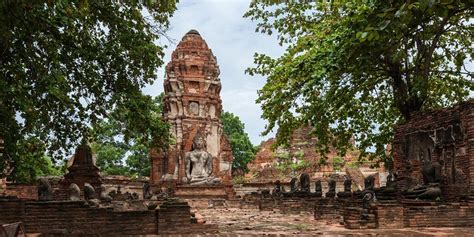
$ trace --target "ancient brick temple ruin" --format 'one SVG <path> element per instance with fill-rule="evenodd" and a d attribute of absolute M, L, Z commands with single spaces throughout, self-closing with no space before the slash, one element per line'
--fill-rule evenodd
<path fill-rule="evenodd" d="M 99 169 L 95 164 L 95 163 L 91 149 L 88 145 L 81 145 L 77 147 L 74 155 L 70 161 L 71 165 L 67 169 L 68 173 L 64 175 L 64 179 L 61 183 L 65 190 L 71 183 L 75 183 L 81 188 L 83 188 L 85 183 L 90 183 L 93 187 L 98 188 L 102 184 L 102 180 Z"/>
<path fill-rule="evenodd" d="M 434 183 L 438 184 L 439 198 L 450 201 L 456 201 L 467 199 L 470 195 L 474 195 L 474 102 L 470 101 L 459 104 L 452 108 L 441 110 L 415 116 L 410 122 L 398 127 L 396 131 L 394 145 L 394 170 L 397 177 L 397 182 L 400 189 L 409 189 L 416 186 L 425 186 L 430 183 Z M 431 169 L 435 174 L 435 180 L 426 180 L 426 173 Z"/>
<path fill-rule="evenodd" d="M 92 236 L 141 235 L 172 234 L 207 233 L 217 231 L 217 226 L 200 223 L 193 217 L 187 202 L 172 198 L 157 196 L 151 199 L 138 194 L 120 193 L 120 187 L 124 190 L 130 190 L 131 187 L 126 188 L 124 183 L 114 183 L 112 190 L 106 188 L 107 179 L 102 179 L 98 169 L 94 164 L 91 149 L 88 145 L 80 145 L 76 150 L 67 174 L 60 180 L 54 182 L 57 178 L 41 178 L 38 185 L 7 185 L 5 193 L 0 192 L 0 236 L 4 236 L 2 232 L 7 224 L 21 222 L 28 233 L 41 233 L 41 236 Z"/>
<path fill-rule="evenodd" d="M 244 196 L 241 202 L 246 206 L 257 206 L 261 210 L 272 210 L 277 209 L 283 212 L 299 212 L 313 209 L 315 219 L 342 223 L 347 229 L 393 229 L 431 227 L 474 227 L 474 100 L 470 100 L 448 108 L 417 114 L 409 121 L 396 127 L 393 145 L 394 160 L 388 176 L 386 186 L 378 187 L 374 185 L 375 178 L 373 175 L 365 177 L 363 190 L 351 191 L 353 183 L 350 178 L 344 181 L 344 191 L 337 192 L 335 180 L 327 179 L 328 192 L 322 192 L 321 181 L 316 181 L 314 192 L 304 187 L 302 177 L 298 188 L 293 181 L 289 192 L 281 192 L 280 182 L 276 182 L 272 194 L 267 190 Z"/>
<path fill-rule="evenodd" d="M 219 69 L 216 58 L 199 33 L 195 30 L 191 30 L 184 36 L 171 56 L 171 60 L 166 67 L 166 77 L 164 83 L 165 96 L 164 101 L 164 117 L 172 126 L 171 132 L 176 142 L 165 152 L 152 151 L 150 155 L 152 160 L 151 186 L 159 187 L 164 183 L 174 183 L 180 185 L 192 185 L 194 178 L 190 178 L 201 165 L 208 166 L 204 171 L 207 181 L 195 182 L 198 186 L 214 186 L 206 185 L 211 178 L 215 184 L 229 185 L 231 178 L 231 168 L 233 159 L 229 142 L 224 134 L 220 118 L 222 107 L 220 96 L 221 84 L 219 77 Z M 209 157 L 205 164 L 190 164 L 190 153 L 196 149 L 196 140 L 203 145 L 202 152 L 207 153 Z"/>

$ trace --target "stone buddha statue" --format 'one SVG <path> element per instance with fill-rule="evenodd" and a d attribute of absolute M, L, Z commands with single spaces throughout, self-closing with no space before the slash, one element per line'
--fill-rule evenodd
<path fill-rule="evenodd" d="M 344 179 L 344 191 L 340 192 L 337 193 L 337 197 L 340 198 L 345 198 L 352 197 L 352 189 L 351 191 L 352 185 L 352 180 L 349 176 L 345 176 Z"/>
<path fill-rule="evenodd" d="M 220 179 L 211 175 L 213 170 L 212 163 L 213 159 L 212 155 L 205 150 L 205 142 L 201 134 L 197 134 L 193 139 L 193 143 L 192 150 L 185 153 L 185 159 L 186 177 L 182 180 L 191 185 L 207 185 L 218 184 L 220 183 Z"/>
<path fill-rule="evenodd" d="M 422 152 L 420 156 L 423 162 L 423 166 L 421 170 L 423 177 L 423 184 L 419 184 L 403 192 L 405 198 L 429 199 L 434 200 L 441 196 L 441 190 L 439 185 L 443 178 L 441 174 L 442 165 L 437 161 L 432 161 L 431 157 L 425 158 Z"/>

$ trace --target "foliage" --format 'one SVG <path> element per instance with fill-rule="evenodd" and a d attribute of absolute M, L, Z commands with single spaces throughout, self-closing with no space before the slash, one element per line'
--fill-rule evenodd
<path fill-rule="evenodd" d="M 274 152 L 274 154 L 278 159 L 279 160 L 281 161 L 290 160 L 291 156 L 290 151 L 288 151 L 288 150 L 281 147 L 278 147 Z"/>
<path fill-rule="evenodd" d="M 342 167 L 343 167 L 345 162 L 343 158 L 339 156 L 334 156 L 332 162 L 334 170 L 339 171 L 341 171 Z"/>
<path fill-rule="evenodd" d="M 302 170 L 307 168 L 311 167 L 311 166 L 310 162 L 309 162 L 305 160 L 300 160 L 297 162 L 295 162 L 290 165 L 291 170 L 294 171 Z"/>
<path fill-rule="evenodd" d="M 318 161 L 318 165 L 321 166 L 329 165 L 328 164 L 328 157 L 326 157 L 322 156 Z"/>
<path fill-rule="evenodd" d="M 26 137 L 34 137 L 46 142 L 47 149 L 53 153 L 54 157 L 60 157 L 62 151 L 67 151 L 83 138 L 88 136 L 89 127 L 106 118 L 111 110 L 122 111 L 126 116 L 123 124 L 126 138 L 140 134 L 140 142 L 148 144 L 153 143 L 158 146 L 167 143 L 167 126 L 160 120 L 150 117 L 147 104 L 151 98 L 143 95 L 140 90 L 146 83 L 151 83 L 157 78 L 155 69 L 162 65 L 163 47 L 155 44 L 169 25 L 169 18 L 175 9 L 176 2 L 171 0 L 157 1 L 65 1 L 20 0 L 18 1 L 1 1 L 0 6 L 0 70 L 0 138 L 5 139 L 5 153 L 0 164 L 0 172 L 10 163 L 12 167 L 19 165 L 19 158 L 17 154 L 19 140 Z"/>
<path fill-rule="evenodd" d="M 233 164 L 232 163 L 233 169 L 239 169 L 243 171 L 248 171 L 247 164 L 253 160 L 255 156 L 257 149 L 251 143 L 247 133 L 245 131 L 245 125 L 241 122 L 239 117 L 229 112 L 223 112 L 221 115 L 221 119 L 223 126 L 224 133 L 228 138 L 232 148 L 232 153 L 234 157 Z"/>
<path fill-rule="evenodd" d="M 128 133 L 122 129 L 129 127 L 122 124 L 125 122 L 133 123 L 133 121 L 127 121 L 128 116 L 122 109 L 112 112 L 109 118 L 96 124 L 92 132 L 92 148 L 97 158 L 97 165 L 103 173 L 111 175 L 146 176 L 150 174 L 149 148 L 152 146 L 143 145 L 143 141 L 151 138 L 145 138 L 141 137 L 142 133 L 147 135 L 153 132 L 138 133 L 131 137 L 122 136 Z M 162 101 L 164 94 L 163 92 L 158 96 L 149 100 L 147 104 L 140 105 L 149 107 L 148 111 L 152 114 L 148 116 L 160 121 L 156 121 L 160 124 L 162 109 Z M 147 129 L 142 123 L 143 129 Z"/>
<path fill-rule="evenodd" d="M 347 167 L 354 168 L 358 168 L 361 164 L 360 162 L 356 161 L 352 161 L 347 163 Z"/>
<path fill-rule="evenodd" d="M 55 176 L 59 176 L 65 173 L 61 171 L 61 167 L 54 166 L 50 157 L 46 156 L 45 151 L 45 144 L 37 139 L 33 138 L 26 138 L 28 139 L 23 139 L 18 142 L 18 152 L 17 157 L 19 157 L 18 165 L 15 166 L 11 176 L 8 177 L 9 180 L 14 182 L 21 183 L 31 183 L 35 181 L 38 176 L 46 176 L 50 175 Z"/>
<path fill-rule="evenodd" d="M 301 150 L 294 152 L 294 155 L 299 159 L 303 159 L 305 155 L 305 154 L 304 150 Z"/>
<path fill-rule="evenodd" d="M 236 176 L 232 178 L 232 182 L 234 185 L 238 185 L 243 184 L 247 181 L 246 180 L 244 176 Z"/>
<path fill-rule="evenodd" d="M 278 147 L 274 152 L 274 156 L 277 157 L 277 166 L 276 168 L 281 172 L 285 172 L 289 170 L 293 171 L 293 172 L 311 167 L 311 163 L 303 159 L 305 154 L 303 150 L 299 150 L 294 152 L 289 151 L 289 150 L 282 147 Z"/>
<path fill-rule="evenodd" d="M 473 74 L 465 66 L 472 61 L 474 54 L 472 44 L 474 33 L 473 26 L 474 2 L 457 0 L 420 0 L 416 1 L 386 0 L 340 0 L 336 1 L 254 1 L 245 16 L 258 21 L 256 32 L 276 34 L 281 44 L 287 46 L 286 52 L 276 59 L 263 54 L 255 54 L 255 67 L 246 70 L 250 75 L 259 74 L 267 77 L 267 82 L 259 92 L 258 102 L 262 105 L 263 117 L 270 122 L 263 134 L 267 134 L 278 126 L 277 145 L 287 143 L 294 129 L 309 122 L 314 129 L 313 134 L 318 137 L 317 148 L 323 155 L 327 154 L 330 146 L 337 148 L 343 156 L 351 146 L 350 139 L 355 139 L 362 157 L 389 159 L 385 152 L 385 145 L 392 142 L 394 126 L 398 123 L 408 120 L 417 112 L 450 105 L 466 99 L 474 89 Z"/>

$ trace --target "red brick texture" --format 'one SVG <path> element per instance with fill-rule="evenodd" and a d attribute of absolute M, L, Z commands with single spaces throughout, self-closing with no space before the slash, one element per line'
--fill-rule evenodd
<path fill-rule="evenodd" d="M 0 199 L 0 224 L 11 223 L 20 221 L 24 223 L 27 232 L 43 233 L 48 236 L 52 235 L 73 236 L 100 236 L 105 235 L 109 236 L 126 235 L 167 234 L 206 233 L 217 231 L 217 226 L 211 225 L 195 224 L 191 223 L 191 215 L 189 205 L 185 202 L 168 202 L 160 206 L 160 209 L 152 210 L 118 211 L 108 208 L 97 208 L 88 206 L 84 201 L 52 201 L 48 202 L 40 201 L 28 201 L 17 199 Z"/>
<path fill-rule="evenodd" d="M 421 156 L 430 157 L 432 161 L 437 161 L 441 163 L 443 180 L 441 184 L 442 195 L 445 200 L 457 200 L 466 196 L 474 194 L 474 100 L 470 100 L 459 104 L 451 108 L 443 109 L 416 115 L 408 122 L 397 127 L 395 134 L 393 146 L 394 164 L 394 169 L 397 176 L 397 182 L 400 190 L 415 185 L 423 183 L 421 169 L 422 165 Z"/>
<path fill-rule="evenodd" d="M 171 124 L 171 132 L 177 142 L 165 152 L 150 151 L 150 156 L 152 163 L 151 183 L 153 187 L 161 187 L 163 175 L 167 175 L 169 181 L 171 176 L 179 185 L 185 176 L 185 154 L 192 150 L 193 139 L 198 132 L 205 137 L 208 152 L 213 156 L 213 176 L 219 177 L 225 185 L 231 184 L 231 166 L 233 159 L 230 144 L 225 136 L 220 119 L 222 108 L 222 102 L 220 97 L 221 85 L 219 77 L 220 73 L 216 58 L 207 44 L 197 31 L 192 30 L 184 36 L 171 56 L 171 60 L 166 67 L 166 78 L 164 82 L 164 89 L 165 95 L 164 99 L 163 118 Z"/>

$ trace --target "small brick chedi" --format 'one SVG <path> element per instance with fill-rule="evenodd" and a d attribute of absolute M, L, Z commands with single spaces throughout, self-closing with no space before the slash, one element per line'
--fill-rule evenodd
<path fill-rule="evenodd" d="M 166 182 L 182 185 L 209 186 L 230 184 L 232 162 L 233 158 L 229 142 L 224 134 L 220 118 L 222 107 L 220 96 L 221 84 L 219 77 L 219 68 L 215 57 L 200 34 L 195 30 L 190 30 L 182 39 L 173 53 L 171 59 L 166 68 L 166 77 L 164 83 L 164 92 L 165 90 L 163 116 L 172 125 L 171 132 L 175 139 L 175 144 L 171 145 L 167 151 L 159 152 L 152 150 L 150 155 L 152 160 L 151 183 L 156 187 Z"/>

